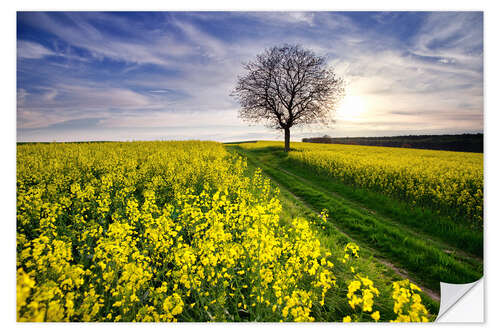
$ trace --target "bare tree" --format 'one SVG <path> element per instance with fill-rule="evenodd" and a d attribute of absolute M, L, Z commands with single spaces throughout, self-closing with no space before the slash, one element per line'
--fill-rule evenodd
<path fill-rule="evenodd" d="M 298 45 L 286 45 L 276 46 L 266 50 L 261 54 L 257 55 L 256 60 L 244 64 L 245 75 L 239 76 L 237 84 L 231 95 L 236 98 L 240 105 L 239 115 L 243 120 L 253 122 L 262 122 L 269 127 L 284 131 L 285 151 L 290 151 L 290 127 L 315 123 L 321 123 L 327 125 L 333 123 L 331 115 L 344 95 L 344 81 L 329 68 L 324 57 L 316 56 L 312 51 L 305 49 Z"/>

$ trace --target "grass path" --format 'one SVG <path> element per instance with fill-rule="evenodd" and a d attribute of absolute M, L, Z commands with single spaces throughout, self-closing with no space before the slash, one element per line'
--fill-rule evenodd
<path fill-rule="evenodd" d="M 342 193 L 334 192 L 318 180 L 303 173 L 301 174 L 294 170 L 283 168 L 285 158 L 271 152 L 246 150 L 236 146 L 228 146 L 229 150 L 235 151 L 247 157 L 250 162 L 261 168 L 276 184 L 290 192 L 294 197 L 301 201 L 302 205 L 317 212 L 324 208 L 328 209 L 330 213 L 330 223 L 324 233 L 327 240 L 331 235 L 341 233 L 353 240 L 373 254 L 381 262 L 390 267 L 401 276 L 410 278 L 418 284 L 427 288 L 430 296 L 435 298 L 439 291 L 439 282 L 444 281 L 452 283 L 465 283 L 477 280 L 482 274 L 482 260 L 478 257 L 450 245 L 436 237 L 430 237 L 411 228 L 400 221 L 388 217 L 383 214 L 355 201 L 346 198 Z"/>

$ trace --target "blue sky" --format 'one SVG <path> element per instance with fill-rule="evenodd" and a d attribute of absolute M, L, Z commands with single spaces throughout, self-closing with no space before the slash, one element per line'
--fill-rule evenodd
<path fill-rule="evenodd" d="M 335 126 L 328 128 L 314 126 L 292 129 L 292 140 L 314 135 L 355 136 L 426 134 L 474 133 L 483 131 L 483 15 L 479 12 L 148 12 L 130 13 L 73 12 L 67 13 L 19 12 L 17 16 L 17 141 L 203 139 L 226 141 L 253 139 L 281 139 L 283 134 L 259 125 L 250 126 L 237 118 L 238 105 L 229 95 L 242 71 L 242 63 L 251 60 L 266 48 L 284 43 L 300 44 L 327 58 L 329 63 L 348 83 L 346 100 L 335 113 Z"/>

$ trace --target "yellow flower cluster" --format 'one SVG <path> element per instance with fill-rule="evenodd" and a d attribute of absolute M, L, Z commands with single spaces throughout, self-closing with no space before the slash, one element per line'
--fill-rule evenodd
<path fill-rule="evenodd" d="M 344 258 L 342 258 L 342 262 L 346 264 L 348 260 L 352 258 L 359 258 L 359 253 L 358 255 L 359 250 L 359 246 L 356 244 L 352 242 L 350 242 L 346 244 L 344 248 Z"/>
<path fill-rule="evenodd" d="M 429 313 L 425 306 L 421 303 L 421 296 L 416 292 L 421 292 L 420 288 L 407 280 L 393 282 L 392 287 L 392 296 L 394 303 L 393 311 L 398 316 L 390 322 L 429 322 Z M 373 311 L 374 302 L 374 298 L 380 296 L 379 290 L 374 287 L 374 282 L 369 278 L 357 273 L 347 287 L 347 295 L 348 303 L 352 310 L 356 312 L 343 318 L 343 322 L 361 321 L 368 320 L 365 313 L 370 315 L 369 317 L 377 322 L 380 318 L 380 311 Z M 350 267 L 353 274 L 355 273 L 355 261 L 358 256 L 359 247 L 353 243 L 348 243 L 344 249 L 345 255 L 344 259 L 351 259 Z"/>
<path fill-rule="evenodd" d="M 349 304 L 353 310 L 359 304 L 363 312 L 372 312 L 373 301 L 374 295 L 379 296 L 379 290 L 373 286 L 373 281 L 367 278 L 357 274 L 354 280 L 349 284 L 347 296 L 349 300 Z"/>
<path fill-rule="evenodd" d="M 344 248 L 344 257 L 340 259 L 344 263 L 350 265 L 350 271 L 354 274 L 354 278 L 349 284 L 347 294 L 348 303 L 352 310 L 356 310 L 359 307 L 360 312 L 353 315 L 355 321 L 360 321 L 363 317 L 363 313 L 370 314 L 370 317 L 376 321 L 378 321 L 380 317 L 379 311 L 373 311 L 374 297 L 378 297 L 380 293 L 378 289 L 374 287 L 373 281 L 367 277 L 362 275 L 359 273 L 355 274 L 356 259 L 359 258 L 359 247 L 356 243 L 348 242 Z M 353 319 L 350 315 L 343 318 L 343 322 L 351 322 Z"/>
<path fill-rule="evenodd" d="M 421 302 L 421 298 L 417 291 L 422 291 L 419 287 L 407 280 L 393 282 L 393 292 L 392 297 L 394 300 L 394 312 L 398 317 L 390 322 L 429 322 L 429 314 L 426 308 Z"/>
<path fill-rule="evenodd" d="M 313 321 L 312 308 L 322 308 L 326 294 L 335 284 L 331 254 L 324 250 L 307 220 L 300 218 L 287 222 L 280 220 L 281 205 L 277 193 L 258 170 L 253 177 L 245 177 L 246 161 L 227 153 L 222 144 L 192 141 L 188 142 L 153 142 L 66 144 L 33 144 L 18 146 L 17 155 L 17 316 L 19 321 L 274 321 Z"/>
<path fill-rule="evenodd" d="M 324 230 L 325 230 L 326 226 L 328 222 L 327 222 L 329 214 L 328 215 L 328 210 L 325 208 L 320 212 L 319 217 L 319 221 L 318 225 Z"/>

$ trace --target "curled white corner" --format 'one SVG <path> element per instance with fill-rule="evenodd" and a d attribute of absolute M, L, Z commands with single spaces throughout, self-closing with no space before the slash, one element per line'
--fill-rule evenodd
<path fill-rule="evenodd" d="M 440 287 L 441 292 L 439 313 L 436 319 L 436 322 L 460 323 L 477 323 L 484 322 L 484 290 L 483 277 L 477 281 L 466 284 L 452 284 L 441 282 Z"/>

